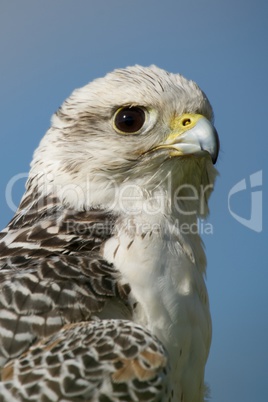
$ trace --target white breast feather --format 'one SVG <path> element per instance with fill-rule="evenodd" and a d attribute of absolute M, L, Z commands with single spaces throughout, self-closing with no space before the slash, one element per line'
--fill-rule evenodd
<path fill-rule="evenodd" d="M 200 388 L 204 384 L 195 384 L 195 378 L 192 377 L 192 373 L 196 373 L 196 379 L 203 378 L 203 368 L 207 358 L 211 336 L 211 327 L 207 293 L 202 273 L 204 267 L 197 268 L 195 260 L 200 260 L 200 255 L 196 255 L 193 262 L 185 248 L 189 250 L 190 246 L 173 225 L 162 217 L 162 222 L 154 226 L 162 229 L 151 234 L 146 216 L 142 215 L 131 221 L 132 229 L 134 224 L 139 230 L 135 233 L 129 231 L 129 217 L 125 221 L 121 220 L 116 235 L 107 241 L 104 250 L 104 257 L 116 267 L 122 274 L 125 281 L 131 283 L 132 293 L 138 304 L 134 318 L 137 323 L 144 325 L 163 342 L 169 353 L 172 370 L 173 384 L 177 384 L 174 390 L 174 401 L 180 400 L 181 389 L 187 390 L 190 395 L 184 395 L 185 399 L 198 401 L 201 397 Z M 200 357 L 199 361 L 192 359 L 197 349 Z M 201 244 L 199 249 L 194 252 L 204 254 Z M 147 232 L 143 232 L 141 228 L 147 228 Z"/>

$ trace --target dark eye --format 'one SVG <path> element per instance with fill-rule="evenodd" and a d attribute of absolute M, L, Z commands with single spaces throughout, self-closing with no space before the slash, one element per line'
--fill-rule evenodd
<path fill-rule="evenodd" d="M 133 134 L 138 132 L 143 126 L 145 122 L 146 118 L 145 111 L 140 107 L 126 107 L 119 109 L 116 113 L 114 119 L 114 125 L 118 132 L 127 133 Z"/>

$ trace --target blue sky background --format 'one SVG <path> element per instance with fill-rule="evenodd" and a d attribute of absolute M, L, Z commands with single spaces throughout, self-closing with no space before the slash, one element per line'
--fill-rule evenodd
<path fill-rule="evenodd" d="M 34 151 L 50 123 L 50 117 L 72 90 L 115 68 L 134 64 L 149 65 L 153 63 L 171 72 L 179 72 L 197 82 L 209 97 L 215 112 L 215 123 L 221 139 L 221 152 L 218 163 L 220 174 L 211 202 L 211 213 L 209 221 L 213 226 L 213 235 L 204 234 L 208 260 L 208 284 L 213 322 L 213 342 L 205 376 L 211 388 L 212 402 L 262 402 L 267 400 L 268 322 L 267 218 L 267 194 L 264 184 L 266 180 L 268 140 L 267 118 L 268 114 L 268 3 L 264 0 L 187 0 L 134 0 L 97 0 L 0 0 L 0 111 L 1 117 L 0 148 L 0 228 L 4 227 L 12 216 L 11 201 L 17 205 L 23 193 L 25 178 Z M 228 195 L 234 185 L 244 179 L 248 188 L 231 196 L 231 211 L 248 220 L 253 216 L 251 225 L 258 229 L 258 218 L 263 222 L 262 232 L 257 232 L 239 223 L 228 210 Z M 252 189 L 258 196 L 263 195 L 263 211 L 259 201 L 251 195 L 249 176 L 260 170 L 263 174 L 263 183 Z M 12 187 L 12 199 L 8 196 Z"/>

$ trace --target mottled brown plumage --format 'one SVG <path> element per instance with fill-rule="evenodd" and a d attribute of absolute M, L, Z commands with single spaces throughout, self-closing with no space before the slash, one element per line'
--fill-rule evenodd
<path fill-rule="evenodd" d="M 17 359 L 6 365 L 2 373 L 2 378 L 5 383 L 5 389 L 0 390 L 2 397 L 10 402 L 17 401 L 39 401 L 42 394 L 42 400 L 63 400 L 67 402 L 83 400 L 88 401 L 131 401 L 161 401 L 168 393 L 167 376 L 168 372 L 166 352 L 158 341 L 147 331 L 143 328 L 128 321 L 102 320 L 89 323 L 83 323 L 67 325 L 55 335 L 36 344 L 30 348 Z M 58 380 L 63 377 L 63 381 Z"/>

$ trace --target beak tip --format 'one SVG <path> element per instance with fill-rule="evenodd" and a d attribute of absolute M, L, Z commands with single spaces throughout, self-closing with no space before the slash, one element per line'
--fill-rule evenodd
<path fill-rule="evenodd" d="M 220 142 L 218 133 L 216 129 L 214 127 L 215 144 L 214 151 L 211 156 L 213 164 L 216 164 L 218 158 L 220 147 Z"/>
<path fill-rule="evenodd" d="M 196 133 L 199 143 L 200 148 L 204 151 L 207 151 L 210 155 L 213 164 L 216 164 L 218 157 L 220 146 L 219 136 L 217 131 L 213 124 L 205 118 L 199 120 L 195 128 L 193 129 L 196 129 Z"/>

